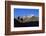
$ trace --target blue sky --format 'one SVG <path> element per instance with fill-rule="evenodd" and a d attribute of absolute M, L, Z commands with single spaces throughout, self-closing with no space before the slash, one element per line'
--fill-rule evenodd
<path fill-rule="evenodd" d="M 14 8 L 14 16 L 27 16 L 33 14 L 35 16 L 39 16 L 39 9 L 28 9 L 18 8 Z"/>

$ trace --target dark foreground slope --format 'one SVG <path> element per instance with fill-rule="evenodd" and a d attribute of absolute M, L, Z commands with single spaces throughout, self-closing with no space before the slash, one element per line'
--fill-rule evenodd
<path fill-rule="evenodd" d="M 24 23 L 21 23 L 15 19 L 14 20 L 14 27 L 32 27 L 39 26 L 39 21 L 33 21 L 26 23 L 28 22 Z"/>

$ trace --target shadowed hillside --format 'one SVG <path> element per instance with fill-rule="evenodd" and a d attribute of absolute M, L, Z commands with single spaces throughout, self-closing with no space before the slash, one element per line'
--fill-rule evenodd
<path fill-rule="evenodd" d="M 25 20 L 22 19 L 20 20 L 19 21 L 16 19 L 14 18 L 14 27 L 34 27 L 34 26 L 39 26 L 39 21 L 38 21 L 38 17 L 34 17 L 35 16 L 31 17 L 30 19 L 26 18 L 26 23 Z M 22 21 L 22 22 L 19 22 Z M 24 22 L 24 23 L 23 23 Z"/>

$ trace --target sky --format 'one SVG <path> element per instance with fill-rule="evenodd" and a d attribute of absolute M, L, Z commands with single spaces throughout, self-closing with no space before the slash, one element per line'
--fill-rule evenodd
<path fill-rule="evenodd" d="M 29 15 L 33 16 L 31 15 L 38 16 L 39 16 L 39 9 L 30 9 L 18 8 L 14 8 L 14 16 L 31 16 Z"/>

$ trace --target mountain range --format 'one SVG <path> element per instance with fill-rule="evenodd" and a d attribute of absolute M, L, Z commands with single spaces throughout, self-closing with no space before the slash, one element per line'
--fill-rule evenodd
<path fill-rule="evenodd" d="M 30 22 L 39 21 L 39 17 L 35 16 L 20 16 L 22 17 L 18 16 L 19 17 L 13 17 L 21 23 L 23 23 Z"/>

